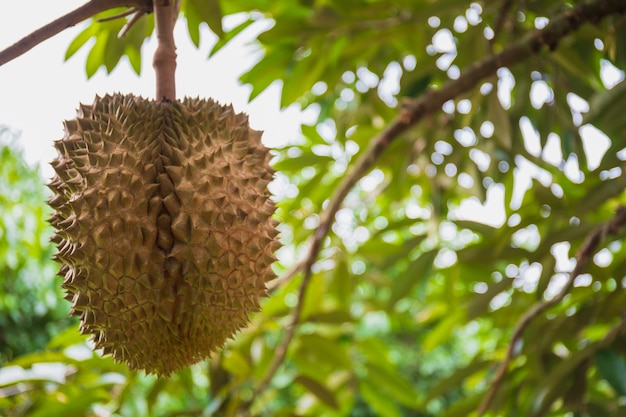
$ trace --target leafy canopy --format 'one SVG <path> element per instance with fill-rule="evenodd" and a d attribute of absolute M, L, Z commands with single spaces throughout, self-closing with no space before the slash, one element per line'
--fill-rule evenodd
<path fill-rule="evenodd" d="M 626 254 L 623 229 L 614 215 L 625 202 L 626 119 L 619 114 L 625 106 L 626 30 L 623 1 L 590 2 L 622 9 L 594 19 L 576 13 L 581 1 L 343 0 L 204 1 L 184 0 L 181 9 L 191 39 L 197 46 L 205 23 L 219 38 L 212 47 L 213 55 L 257 20 L 271 20 L 272 26 L 254 41 L 264 53 L 258 63 L 242 75 L 241 81 L 252 86 L 251 100 L 277 79 L 282 85 L 281 104 L 314 108 L 319 116 L 313 125 L 303 125 L 299 141 L 274 151 L 277 176 L 272 188 L 278 202 L 283 245 L 276 268 L 283 277 L 248 328 L 211 360 L 162 381 L 132 373 L 90 353 L 81 361 L 60 348 L 75 344 L 76 339 L 62 333 L 44 353 L 17 358 L 12 364 L 27 370 L 42 362 L 59 362 L 76 371 L 60 381 L 43 379 L 30 382 L 34 391 L 14 390 L 0 404 L 17 416 L 32 411 L 65 413 L 69 404 L 79 413 L 105 408 L 115 415 L 213 415 L 410 416 L 520 415 L 529 416 L 622 416 L 626 381 L 624 322 Z M 90 76 L 103 64 L 109 72 L 126 56 L 138 72 L 141 46 L 154 27 L 146 17 L 120 40 L 116 37 L 124 22 L 93 22 L 68 46 L 67 57 L 95 37 L 85 66 Z M 398 121 L 413 117 L 414 104 L 444 90 L 456 80 L 468 81 L 458 93 L 400 134 L 377 142 Z M 477 79 L 465 76 L 495 54 L 512 52 L 517 46 L 529 56 Z M 577 30 L 550 39 L 548 45 L 522 43 L 555 21 Z M 317 231 L 331 227 L 313 255 L 308 251 Z M 238 25 L 224 30 L 221 18 L 239 13 Z M 343 185 L 352 181 L 336 210 L 328 211 Z M 296 311 L 299 315 L 293 339 L 285 339 Z M 503 379 L 493 379 L 504 359 Z M 517 323 L 523 330 L 511 341 Z"/>

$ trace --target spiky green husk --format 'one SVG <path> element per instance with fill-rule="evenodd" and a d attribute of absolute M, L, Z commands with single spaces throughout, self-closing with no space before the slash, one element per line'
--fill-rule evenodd
<path fill-rule="evenodd" d="M 59 272 L 64 278 L 63 287 L 73 304 L 71 313 L 80 317 L 82 333 L 92 334 L 96 347 L 132 368 L 165 375 L 206 358 L 249 322 L 248 314 L 259 310 L 259 298 L 266 295 L 265 283 L 275 277 L 270 267 L 277 247 L 276 224 L 271 218 L 275 207 L 266 188 L 274 173 L 269 166 L 269 152 L 260 142 L 261 133 L 249 128 L 246 116 L 210 100 L 187 99 L 173 103 L 159 103 L 130 95 L 109 95 L 96 99 L 92 106 L 81 106 L 77 119 L 65 122 L 66 137 L 54 143 L 59 154 L 52 164 L 56 173 L 49 186 L 55 192 L 49 203 L 55 210 L 50 222 L 57 230 L 52 240 L 58 244 L 56 259 L 62 264 Z"/>

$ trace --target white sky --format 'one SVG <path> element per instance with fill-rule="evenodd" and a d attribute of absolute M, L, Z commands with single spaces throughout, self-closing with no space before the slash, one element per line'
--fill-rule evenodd
<path fill-rule="evenodd" d="M 0 123 L 21 133 L 20 141 L 28 163 L 40 163 L 45 177 L 53 175 L 47 163 L 56 156 L 51 143 L 63 136 L 62 121 L 73 118 L 79 103 L 90 104 L 96 95 L 119 92 L 154 97 L 154 74 L 150 64 L 155 42 L 144 45 L 142 74 L 138 77 L 127 62 L 122 62 L 110 76 L 102 69 L 88 81 L 84 69 L 88 48 L 82 49 L 67 62 L 63 61 L 67 46 L 85 25 L 77 25 L 48 40 L 12 61 L 0 67 Z M 208 51 L 214 42 L 214 37 L 207 29 L 203 30 L 200 51 L 194 47 L 187 34 L 185 22 L 179 21 L 176 28 L 176 37 L 178 49 L 177 96 L 211 97 L 222 103 L 232 103 L 237 111 L 249 113 L 251 126 L 256 129 L 265 131 L 263 139 L 268 146 L 277 146 L 298 138 L 302 117 L 298 107 L 293 106 L 283 112 L 279 111 L 279 87 L 274 85 L 251 103 L 247 104 L 250 88 L 238 84 L 237 77 L 254 62 L 253 50 L 241 41 L 223 50 L 210 60 L 207 60 Z M 9 1 L 0 15 L 0 49 L 7 47 L 42 25 L 83 4 L 83 0 L 46 1 L 41 0 Z"/>

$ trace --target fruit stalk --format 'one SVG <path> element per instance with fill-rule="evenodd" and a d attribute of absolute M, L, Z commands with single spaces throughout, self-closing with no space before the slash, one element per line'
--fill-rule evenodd
<path fill-rule="evenodd" d="M 176 0 L 155 0 L 153 4 L 154 8 L 155 24 L 158 45 L 153 58 L 153 65 L 156 75 L 156 100 L 159 102 L 170 102 L 176 100 L 175 74 L 176 66 L 176 48 L 173 33 L 177 15 Z"/>

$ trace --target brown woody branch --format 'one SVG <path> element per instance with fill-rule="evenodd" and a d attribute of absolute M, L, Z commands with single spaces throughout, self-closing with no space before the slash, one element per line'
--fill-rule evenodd
<path fill-rule="evenodd" d="M 62 31 L 102 12 L 111 9 L 121 7 L 126 7 L 131 8 L 148 13 L 152 11 L 152 0 L 92 0 L 87 3 L 38 29 L 0 52 L 0 66 L 18 57 L 44 41 L 54 36 Z"/>
<path fill-rule="evenodd" d="M 597 23 L 608 15 L 625 13 L 626 9 L 626 0 L 597 0 L 587 3 L 583 3 L 553 18 L 545 28 L 531 32 L 517 42 L 512 44 L 500 53 L 491 55 L 465 69 L 457 80 L 451 80 L 438 89 L 427 91 L 423 96 L 408 103 L 400 109 L 399 115 L 378 135 L 373 138 L 367 150 L 360 156 L 339 185 L 323 214 L 318 228 L 310 240 L 309 249 L 304 259 L 288 271 L 288 278 L 295 277 L 300 271 L 305 273 L 301 284 L 297 307 L 292 320 L 292 325 L 278 350 L 285 353 L 295 332 L 294 328 L 298 321 L 307 287 L 310 281 L 312 267 L 337 213 L 351 189 L 373 166 L 392 142 L 426 116 L 440 110 L 444 103 L 474 88 L 481 81 L 495 74 L 499 68 L 516 64 L 539 52 L 546 46 L 553 51 L 560 40 L 586 23 Z M 268 385 L 285 357 L 283 353 L 276 356 L 263 382 L 263 390 Z M 281 278 L 276 282 L 285 283 L 287 279 Z M 257 389 L 256 395 L 262 391 Z"/>
<path fill-rule="evenodd" d="M 567 282 L 561 290 L 554 298 L 536 303 L 520 318 L 513 332 L 505 357 L 499 365 L 496 372 L 489 385 L 490 387 L 478 410 L 478 416 L 481 417 L 487 410 L 490 406 L 503 380 L 509 365 L 514 356 L 514 351 L 525 330 L 532 321 L 546 310 L 559 303 L 569 292 L 573 285 L 575 280 L 582 272 L 588 261 L 595 253 L 597 248 L 605 239 L 609 235 L 617 234 L 626 223 L 626 207 L 620 206 L 613 218 L 588 234 L 582 246 L 576 255 L 576 265 L 569 275 Z"/>

